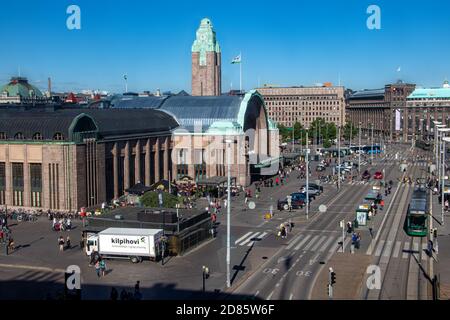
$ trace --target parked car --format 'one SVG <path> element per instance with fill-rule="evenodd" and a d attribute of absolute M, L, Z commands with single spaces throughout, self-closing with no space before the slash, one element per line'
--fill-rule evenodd
<path fill-rule="evenodd" d="M 320 194 L 320 191 L 314 188 L 310 187 L 309 186 L 308 192 L 309 198 L 313 200 Z M 304 187 L 300 189 L 300 193 L 301 193 L 305 194 L 305 198 L 306 196 L 306 188 Z"/>
<path fill-rule="evenodd" d="M 302 209 L 305 204 L 305 198 L 306 198 L 303 194 L 299 193 L 292 193 L 291 195 L 292 199 L 291 203 L 292 207 L 292 209 Z M 287 196 L 286 198 L 278 200 L 277 206 L 278 210 L 287 210 L 289 209 L 288 205 Z"/>
<path fill-rule="evenodd" d="M 323 191 L 323 186 L 321 186 L 315 183 L 309 183 L 309 188 L 311 188 L 315 189 L 319 191 L 319 193 L 322 193 Z M 301 190 L 302 189 L 306 187 L 306 184 L 305 184 L 301 186 Z"/>
<path fill-rule="evenodd" d="M 374 178 L 375 179 L 379 180 L 383 179 L 383 175 L 382 172 L 378 171 L 376 173 L 375 171 Z"/>

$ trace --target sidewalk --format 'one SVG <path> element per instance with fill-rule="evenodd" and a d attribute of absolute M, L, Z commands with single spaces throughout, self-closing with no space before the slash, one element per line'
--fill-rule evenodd
<path fill-rule="evenodd" d="M 347 253 L 336 253 L 323 267 L 313 289 L 311 297 L 312 300 L 329 300 L 327 289 L 330 266 L 336 274 L 336 282 L 333 288 L 333 300 L 360 300 L 361 296 L 360 294 L 363 283 L 366 270 L 371 262 L 371 256 L 363 255 L 358 255 Z"/>

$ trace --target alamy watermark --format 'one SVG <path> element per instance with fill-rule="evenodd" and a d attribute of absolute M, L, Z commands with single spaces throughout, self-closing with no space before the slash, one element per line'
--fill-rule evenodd
<path fill-rule="evenodd" d="M 371 30 L 380 30 L 381 28 L 381 8 L 377 5 L 370 5 L 367 9 L 367 14 L 371 15 L 367 18 L 366 24 L 368 29 Z"/>
<path fill-rule="evenodd" d="M 366 273 L 369 274 L 368 279 L 367 277 L 366 285 L 369 290 L 380 290 L 381 288 L 381 271 L 379 266 L 375 265 L 369 265 L 367 268 Z"/>
<path fill-rule="evenodd" d="M 69 16 L 67 18 L 66 23 L 67 29 L 72 30 L 80 30 L 81 28 L 81 10 L 79 6 L 77 5 L 70 5 L 69 7 L 68 5 L 66 12 Z"/>
<path fill-rule="evenodd" d="M 66 281 L 65 285 L 68 290 L 80 290 L 81 288 L 81 270 L 79 266 L 77 265 L 71 265 L 67 267 L 65 272 L 66 276 Z"/>

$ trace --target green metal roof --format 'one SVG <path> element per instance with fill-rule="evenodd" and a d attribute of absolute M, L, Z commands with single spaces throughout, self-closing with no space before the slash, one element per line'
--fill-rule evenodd
<path fill-rule="evenodd" d="M 17 77 L 13 77 L 9 83 L 1 87 L 0 88 L 0 94 L 4 94 L 6 92 L 9 97 L 15 97 L 19 96 L 23 98 L 32 98 L 32 94 L 35 97 L 43 97 L 43 95 L 39 89 L 32 85 L 28 83 L 26 78 Z"/>
<path fill-rule="evenodd" d="M 422 89 L 417 89 L 410 95 L 409 95 L 407 99 L 449 99 L 450 97 L 450 88 L 420 88 Z"/>

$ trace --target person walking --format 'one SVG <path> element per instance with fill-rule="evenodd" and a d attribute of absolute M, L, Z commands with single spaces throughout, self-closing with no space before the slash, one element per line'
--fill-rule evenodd
<path fill-rule="evenodd" d="M 67 236 L 66 239 L 66 247 L 67 249 L 71 249 L 71 241 L 69 236 Z"/>
<path fill-rule="evenodd" d="M 106 275 L 106 264 L 105 259 L 101 259 L 100 262 L 100 267 L 101 273 L 103 277 Z"/>
<path fill-rule="evenodd" d="M 65 242 L 63 237 L 61 235 L 58 239 L 58 242 L 60 251 L 64 251 L 64 246 Z"/>
<path fill-rule="evenodd" d="M 95 266 L 95 270 L 98 277 L 99 279 L 101 276 L 100 260 L 100 259 L 96 261 Z"/>
<path fill-rule="evenodd" d="M 287 197 L 287 203 L 289 212 L 293 211 L 292 210 L 292 197 L 293 196 L 289 195 Z"/>
<path fill-rule="evenodd" d="M 360 248 L 361 238 L 361 234 L 358 232 L 356 239 L 356 249 L 359 249 Z"/>

